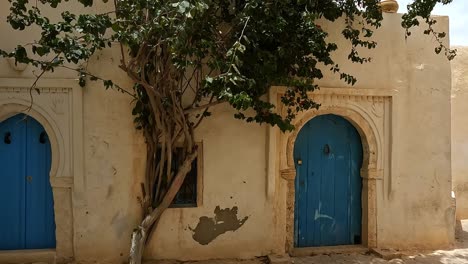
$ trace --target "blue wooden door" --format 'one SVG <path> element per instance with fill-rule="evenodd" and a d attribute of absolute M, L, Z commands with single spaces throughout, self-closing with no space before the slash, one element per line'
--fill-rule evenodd
<path fill-rule="evenodd" d="M 329 246 L 357 244 L 361 244 L 361 199 L 362 181 L 360 175 L 360 170 L 362 163 L 362 146 L 359 134 L 352 124 L 343 118 L 335 115 L 323 115 L 315 118 L 306 123 L 299 133 L 295 143 L 294 156 L 296 165 L 295 194 L 295 247 L 304 247 Z"/>
<path fill-rule="evenodd" d="M 45 130 L 37 121 L 30 117 L 21 114 L 8 119 L 0 124 L 0 210 L 1 214 L 0 221 L 0 250 L 31 249 L 55 248 L 55 227 L 52 191 L 49 179 L 51 160 L 51 146 Z"/>

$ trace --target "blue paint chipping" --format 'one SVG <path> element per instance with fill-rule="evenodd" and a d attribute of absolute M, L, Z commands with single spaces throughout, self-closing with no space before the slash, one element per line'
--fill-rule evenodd
<path fill-rule="evenodd" d="M 34 118 L 19 114 L 0 123 L 0 210 L 1 214 L 0 221 L 0 250 L 34 249 L 55 248 L 55 226 L 53 204 L 52 190 L 49 179 L 49 175 L 51 167 L 51 146 L 47 137 L 40 139 L 44 129 Z M 4 138 L 9 133 L 11 141 Z"/>
<path fill-rule="evenodd" d="M 361 202 L 362 180 L 360 174 L 363 153 L 361 139 L 355 127 L 344 118 L 332 114 L 318 116 L 306 123 L 299 133 L 295 143 L 294 152 L 294 158 L 296 166 L 295 193 L 295 214 L 294 233 L 295 247 L 311 247 L 361 244 L 361 223 L 362 213 Z"/>

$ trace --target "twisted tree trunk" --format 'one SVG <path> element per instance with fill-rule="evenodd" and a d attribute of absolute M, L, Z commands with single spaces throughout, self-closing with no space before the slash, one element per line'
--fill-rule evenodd
<path fill-rule="evenodd" d="M 196 147 L 195 147 L 192 153 L 189 154 L 185 159 L 182 165 L 179 169 L 170 187 L 167 191 L 161 203 L 148 214 L 144 218 L 140 225 L 132 232 L 131 246 L 129 260 L 129 264 L 141 264 L 144 250 L 147 239 L 148 233 L 152 227 L 160 218 L 162 214 L 169 206 L 172 202 L 177 193 L 182 185 L 186 176 L 190 171 L 192 162 L 194 161 L 198 154 Z"/>

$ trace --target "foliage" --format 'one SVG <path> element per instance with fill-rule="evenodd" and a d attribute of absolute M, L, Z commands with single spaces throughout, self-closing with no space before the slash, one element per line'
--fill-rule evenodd
<path fill-rule="evenodd" d="M 420 25 L 420 20 L 417 18 L 421 16 L 427 27 L 428 28 L 424 30 L 424 34 L 428 35 L 432 35 L 438 43 L 438 47 L 435 47 L 435 52 L 438 54 L 444 51 L 445 56 L 450 60 L 454 59 L 456 55 L 456 50 L 453 50 L 443 44 L 442 39 L 446 37 L 446 32 L 436 32 L 433 27 L 437 22 L 435 19 L 430 17 L 432 11 L 436 4 L 440 3 L 444 4 L 448 4 L 452 2 L 452 0 L 427 0 L 425 1 L 415 1 L 408 5 L 408 13 L 403 15 L 402 25 L 406 30 L 406 37 L 409 37 L 412 33 L 408 30 L 412 27 Z"/>
<path fill-rule="evenodd" d="M 341 33 L 351 42 L 353 47 L 348 58 L 354 62 L 364 63 L 371 60 L 358 55 L 357 47 L 373 48 L 378 44 L 371 40 L 374 28 L 378 28 L 382 19 L 377 0 L 343 0 L 339 1 L 297 0 L 267 1 L 256 0 L 128 1 L 116 0 L 114 11 L 100 14 L 75 14 L 71 11 L 61 12 L 62 21 L 52 23 L 48 17 L 42 15 L 39 3 L 55 8 L 65 0 L 8 0 L 12 3 L 8 20 L 12 28 L 19 30 L 35 25 L 41 28 L 41 38 L 30 45 L 30 51 L 37 56 L 33 58 L 26 46 L 18 46 L 13 53 L 2 52 L 2 56 L 15 57 L 19 63 L 30 63 L 46 71 L 52 71 L 58 67 L 66 67 L 67 63 L 77 64 L 87 60 L 98 51 L 118 42 L 129 48 L 131 58 L 140 55 L 159 56 L 166 51 L 174 72 L 184 72 L 183 80 L 173 80 L 178 82 L 179 98 L 193 83 L 190 74 L 199 73 L 197 87 L 192 105 L 187 107 L 199 107 L 203 99 L 210 98 L 210 102 L 229 102 L 238 112 L 236 118 L 279 126 L 283 130 L 293 129 L 290 123 L 295 113 L 320 106 L 308 98 L 306 93 L 317 88 L 313 81 L 323 77 L 319 64 L 327 66 L 333 71 L 338 73 L 345 82 L 353 84 L 357 81 L 353 76 L 341 72 L 331 57 L 331 53 L 337 49 L 337 45 L 326 41 L 328 34 L 317 23 L 318 18 L 333 21 L 344 16 L 347 22 Z M 440 43 L 436 50 L 437 54 L 443 50 L 450 59 L 456 54 L 439 41 L 446 36 L 445 32 L 435 32 L 431 27 L 437 22 L 429 16 L 436 3 L 448 4 L 452 0 L 417 0 L 408 6 L 408 13 L 404 15 L 402 24 L 407 30 L 407 37 L 411 34 L 409 28 L 420 25 L 419 15 L 423 18 L 428 26 L 425 34 L 433 34 Z M 283 117 L 274 112 L 274 106 L 264 101 L 262 97 L 272 85 L 283 85 L 291 87 L 282 100 L 289 108 L 288 116 Z M 160 71 L 156 61 L 146 61 L 133 69 L 127 68 L 127 61 L 121 61 L 124 71 L 133 70 L 137 79 L 155 85 L 141 75 L 156 76 Z M 134 95 L 139 99 L 135 110 L 136 120 L 141 128 L 151 125 L 143 108 L 145 95 L 137 84 Z M 85 86 L 85 77 L 100 80 L 83 69 L 75 68 L 80 74 L 80 84 Z M 106 88 L 114 87 L 112 80 L 101 80 Z M 93 6 L 93 0 L 79 0 L 85 6 Z M 246 109 L 254 109 L 253 113 L 246 114 Z M 144 66 L 146 73 L 140 72 Z"/>
<path fill-rule="evenodd" d="M 308 98 L 308 93 L 318 88 L 314 81 L 323 77 L 323 69 L 329 69 L 350 85 L 356 82 L 356 78 L 344 72 L 332 58 L 332 53 L 339 47 L 327 39 L 328 34 L 320 25 L 321 21 L 344 19 L 342 34 L 351 43 L 348 59 L 359 64 L 369 62 L 372 58 L 360 56 L 359 48 L 375 48 L 377 44 L 372 38 L 375 29 L 381 25 L 382 17 L 378 0 L 116 0 L 108 4 L 109 12 L 76 14 L 73 10 L 67 10 L 68 0 L 9 0 L 11 6 L 8 21 L 13 29 L 22 30 L 37 26 L 41 33 L 40 38 L 26 45 L 20 45 L 12 52 L 0 51 L 1 57 L 15 57 L 17 62 L 31 64 L 43 70 L 38 77 L 59 67 L 78 72 L 80 85 L 85 86 L 87 80 L 102 82 L 105 88 L 114 88 L 133 97 L 135 103 L 133 111 L 136 126 L 144 132 L 148 148 L 146 178 L 142 186 L 141 204 L 144 210 L 144 221 L 134 232 L 131 255 L 134 262 L 141 254 L 141 245 L 165 208 L 169 205 L 181 184 L 196 153 L 194 130 L 210 113 L 209 108 L 217 104 L 227 103 L 236 110 L 235 118 L 277 126 L 283 131 L 294 129 L 291 122 L 298 112 L 319 107 L 318 103 Z M 91 59 L 97 52 L 117 44 L 121 51 L 120 69 L 127 74 L 134 84 L 130 89 L 122 87 L 89 71 L 81 65 Z M 436 53 L 443 51 L 450 60 L 455 53 L 441 43 L 446 33 L 434 31 L 433 26 L 436 22 L 429 16 L 436 3 L 448 4 L 452 0 L 415 0 L 408 8 L 408 14 L 404 15 L 402 24 L 409 36 L 411 27 L 419 25 L 418 15 L 429 25 L 426 34 L 432 34 L 439 43 Z M 264 96 L 274 84 L 288 87 L 281 101 L 287 108 L 287 115 L 280 115 Z M 185 149 L 185 162 L 176 170 L 172 169 L 172 156 L 177 145 Z M 61 19 L 53 20 L 43 14 L 43 8 L 62 8 Z M 77 0 L 85 7 L 93 7 L 93 0 Z"/>

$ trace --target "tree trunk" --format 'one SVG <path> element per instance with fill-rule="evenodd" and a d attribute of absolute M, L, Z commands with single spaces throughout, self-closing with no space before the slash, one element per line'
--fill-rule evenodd
<path fill-rule="evenodd" d="M 141 264 L 145 243 L 147 231 L 141 226 L 140 226 L 134 230 L 132 234 L 129 261 L 130 264 Z M 148 214 L 145 218 L 150 216 Z"/>
<path fill-rule="evenodd" d="M 140 225 L 133 231 L 131 241 L 131 245 L 129 259 L 129 264 L 141 264 L 144 250 L 147 239 L 148 232 L 151 228 L 158 220 L 161 216 L 164 211 L 169 207 L 179 190 L 183 183 L 186 176 L 190 171 L 193 160 L 197 157 L 198 153 L 197 149 L 194 149 L 185 159 L 178 171 L 170 187 L 164 196 L 160 204 L 150 213 L 146 215 Z"/>

